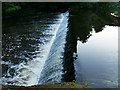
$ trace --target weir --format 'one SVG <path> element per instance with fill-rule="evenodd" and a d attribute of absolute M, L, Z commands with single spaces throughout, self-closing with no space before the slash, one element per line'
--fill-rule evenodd
<path fill-rule="evenodd" d="M 64 51 L 66 40 L 66 36 L 68 29 L 68 17 L 69 13 L 67 12 L 64 13 L 55 15 L 53 14 L 48 15 L 44 16 L 41 15 L 38 17 L 42 18 L 43 16 L 43 19 L 38 19 L 38 21 L 34 21 L 32 24 L 34 25 L 29 29 L 31 30 L 32 28 L 34 29 L 32 35 L 31 33 L 29 34 L 34 36 L 32 38 L 28 37 L 26 38 L 29 39 L 36 40 L 40 40 L 41 43 L 39 43 L 39 50 L 37 51 L 32 52 L 32 53 L 36 53 L 38 54 L 34 55 L 34 58 L 30 59 L 26 62 L 22 62 L 17 64 L 12 64 L 15 62 L 9 61 L 11 62 L 2 61 L 2 64 L 10 66 L 8 70 L 7 69 L 7 74 L 4 74 L 7 76 L 3 76 L 2 80 L 4 85 L 11 85 L 28 86 L 40 84 L 54 83 L 58 83 L 62 81 L 63 67 L 63 63 Z M 14 73 L 12 76 L 11 73 Z M 38 34 L 36 33 L 37 32 L 38 32 Z M 27 28 L 28 30 L 28 27 Z M 39 33 L 40 32 L 40 35 Z M 36 34 L 36 37 L 35 35 Z M 39 35 L 41 36 L 38 36 Z"/>
<path fill-rule="evenodd" d="M 61 23 L 56 34 L 56 36 L 52 45 L 48 56 L 43 69 L 40 76 L 41 76 L 39 82 L 39 84 L 43 84 L 54 83 L 60 83 L 62 81 L 63 69 L 63 63 L 64 55 L 64 51 L 66 40 L 66 35 L 68 30 L 67 25 L 68 27 L 68 17 L 69 13 L 67 12 L 62 14 L 63 16 L 62 22 Z"/>

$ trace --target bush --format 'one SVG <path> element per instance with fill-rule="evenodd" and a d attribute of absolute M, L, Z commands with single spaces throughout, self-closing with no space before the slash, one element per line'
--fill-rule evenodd
<path fill-rule="evenodd" d="M 3 13 L 9 14 L 10 13 L 14 13 L 16 11 L 20 10 L 22 8 L 18 5 L 16 4 L 18 3 L 12 3 L 8 2 L 10 3 L 3 3 Z"/>

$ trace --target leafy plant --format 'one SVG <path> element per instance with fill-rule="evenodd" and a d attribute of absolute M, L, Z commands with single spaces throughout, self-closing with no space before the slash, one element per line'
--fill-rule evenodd
<path fill-rule="evenodd" d="M 88 81 L 84 80 L 84 83 L 87 88 L 88 86 Z"/>
<path fill-rule="evenodd" d="M 77 84 L 77 80 L 73 80 L 74 83 Z"/>
<path fill-rule="evenodd" d="M 77 84 L 77 80 L 75 80 L 76 85 Z"/>
<path fill-rule="evenodd" d="M 21 9 L 20 5 L 17 3 L 9 2 L 5 2 L 7 3 L 3 3 L 3 12 L 8 13 L 12 13 Z"/>
<path fill-rule="evenodd" d="M 117 15 L 118 15 L 118 11 L 115 11 L 114 14 Z"/>

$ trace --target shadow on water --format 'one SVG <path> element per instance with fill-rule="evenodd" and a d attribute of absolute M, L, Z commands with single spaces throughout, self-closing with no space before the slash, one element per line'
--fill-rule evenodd
<path fill-rule="evenodd" d="M 63 67 L 64 65 L 64 70 L 65 74 L 63 76 L 63 81 L 67 82 L 71 82 L 71 81 L 75 80 L 75 73 L 73 61 L 74 61 L 73 54 L 74 51 L 75 53 L 76 49 L 77 40 L 74 40 L 76 39 L 72 37 L 72 34 L 70 30 L 67 32 L 66 42 L 65 47 L 64 58 Z"/>
<path fill-rule="evenodd" d="M 3 76 L 7 77 L 11 77 L 5 74 L 9 73 L 6 71 L 12 66 L 10 65 L 16 66 L 20 64 L 22 61 L 27 62 L 37 58 L 42 58 L 44 55 L 44 53 L 42 57 L 41 53 L 47 48 L 43 48 L 44 45 L 50 41 L 49 38 L 52 38 L 53 34 L 52 35 L 53 30 L 52 25 L 55 24 L 58 17 L 55 13 L 55 15 L 43 14 L 45 13 L 38 15 L 34 16 L 24 19 L 23 18 L 18 20 L 18 21 L 11 20 L 6 22 L 3 22 L 3 38 L 2 36 L 3 42 L 3 58 L 2 58 L 4 62 L 3 63 L 3 68 L 4 66 L 3 72 Z M 97 33 L 102 31 L 105 26 L 106 25 L 115 26 L 115 23 L 119 22 L 117 20 L 110 16 L 110 12 L 102 11 L 93 11 L 95 12 L 88 10 L 70 10 L 69 14 L 68 18 L 69 16 L 68 25 L 67 22 L 67 21 L 66 22 L 67 28 L 69 29 L 67 33 L 67 37 L 65 32 L 60 34 L 61 39 L 61 41 L 59 37 L 56 37 L 60 40 L 55 40 L 55 45 L 59 45 L 60 46 L 55 46 L 53 44 L 53 50 L 56 47 L 57 52 L 58 50 L 60 55 L 64 50 L 64 57 L 63 55 L 64 60 L 63 63 L 61 61 L 61 57 L 56 57 L 59 56 L 58 54 L 54 52 L 53 56 L 51 55 L 52 58 L 55 58 L 53 62 L 57 61 L 61 62 L 61 63 L 56 64 L 55 63 L 55 68 L 59 68 L 58 65 L 62 66 L 61 64 L 63 64 L 63 68 L 64 69 L 60 69 L 60 71 L 64 71 L 63 75 L 58 72 L 56 76 L 62 75 L 62 81 L 65 82 L 70 82 L 74 80 L 76 75 L 75 76 L 74 60 L 77 59 L 77 55 L 73 55 L 77 53 L 77 40 L 80 40 L 83 44 L 84 42 L 85 44 L 91 35 L 92 29 L 93 27 L 96 33 Z M 48 75 L 48 77 L 44 76 L 47 80 L 49 76 L 50 77 L 49 81 L 50 80 L 52 79 L 58 80 L 59 77 L 56 77 L 56 79 L 53 76 L 51 79 L 50 74 L 56 75 L 53 73 L 58 71 L 59 70 L 52 69 L 51 68 L 51 72 L 47 66 L 46 64 L 46 66 L 47 70 L 51 73 L 48 73 L 46 72 Z M 65 36 L 66 38 L 66 42 L 65 47 L 63 51 L 60 51 L 62 47 L 61 48 L 60 43 L 64 44 L 64 40 Z M 61 27 L 66 30 L 65 22 L 64 22 Z M 49 64 L 49 67 L 53 68 L 54 66 L 53 66 Z M 13 72 L 12 70 L 14 67 L 10 69 L 12 73 L 13 74 L 14 70 Z M 52 63 L 51 60 L 48 62 Z M 40 54 L 39 56 L 36 54 Z M 48 32 L 49 30 L 49 33 L 45 33 Z M 64 36 L 64 38 L 63 39 L 63 34 Z M 63 19 L 66 20 L 68 20 L 67 19 Z M 54 70 L 54 72 L 53 72 L 52 70 Z M 11 75 L 11 76 L 15 76 L 13 75 Z M 24 67 L 23 70 L 24 72 Z"/>
<path fill-rule="evenodd" d="M 86 43 L 88 39 L 89 39 L 92 34 L 91 33 L 94 27 L 95 32 L 98 33 L 102 31 L 104 29 L 105 25 L 112 26 L 118 26 L 118 21 L 110 15 L 110 12 L 104 11 L 100 10 L 102 11 L 83 10 L 70 10 L 69 18 L 69 22 L 68 27 L 69 31 L 67 33 L 66 43 L 65 47 L 64 58 L 64 70 L 65 74 L 63 76 L 63 81 L 69 82 L 75 80 L 75 72 L 74 63 L 73 63 L 76 58 L 77 60 L 77 54 L 74 57 L 74 53 L 77 53 L 77 46 L 77 40 L 81 41 L 82 43 Z M 82 79 L 82 76 L 81 77 Z"/>

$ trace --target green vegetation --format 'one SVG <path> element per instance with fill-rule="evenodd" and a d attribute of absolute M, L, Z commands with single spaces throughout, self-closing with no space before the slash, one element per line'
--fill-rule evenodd
<path fill-rule="evenodd" d="M 76 85 L 77 84 L 77 80 L 75 80 Z"/>
<path fill-rule="evenodd" d="M 84 80 L 84 84 L 85 88 L 91 88 L 89 87 L 88 86 L 88 81 Z M 77 80 L 73 80 L 74 83 L 77 84 Z"/>
<path fill-rule="evenodd" d="M 77 80 L 73 80 L 74 83 L 77 84 Z"/>
<path fill-rule="evenodd" d="M 67 10 L 69 6 L 73 3 L 46 3 L 42 2 L 38 3 L 37 1 L 37 3 L 33 2 L 4 2 L 2 6 L 3 11 L 2 9 L 3 15 L 4 16 L 9 16 L 7 15 L 14 16 L 28 14 L 33 14 L 37 12 L 63 12 Z"/>
<path fill-rule="evenodd" d="M 21 8 L 18 3 L 13 3 L 9 2 L 11 3 L 3 3 L 3 13 L 7 13 L 6 14 L 12 13 L 21 9 Z"/>
<path fill-rule="evenodd" d="M 91 2 L 93 3 L 87 2 L 88 3 L 84 2 L 74 3 L 56 2 L 51 2 L 53 3 L 47 2 L 48 3 L 42 2 L 37 3 L 33 2 L 35 3 L 31 2 L 3 2 L 3 11 L 2 9 L 3 13 L 3 16 L 9 16 L 9 15 L 13 16 L 26 14 L 38 12 L 57 12 L 55 11 L 60 12 L 64 12 L 71 9 L 90 9 L 97 10 L 102 9 L 103 11 L 106 10 L 106 11 L 108 10 L 115 13 L 116 14 L 118 14 L 118 9 L 120 6 L 120 4 L 116 2 L 110 2 L 112 3 L 108 2 L 101 3 L 99 2 L 100 3 L 96 2 Z"/>
<path fill-rule="evenodd" d="M 88 81 L 85 81 L 84 79 L 84 83 L 87 88 L 88 86 Z"/>
<path fill-rule="evenodd" d="M 85 85 L 80 85 L 76 84 L 73 82 L 65 82 L 61 83 L 49 84 L 41 85 L 27 86 L 29 87 L 25 86 L 27 87 L 23 86 L 19 86 L 11 85 L 5 85 L 3 86 L 3 90 L 5 90 L 9 88 L 10 89 L 15 89 L 16 88 L 21 89 L 25 89 L 36 88 L 40 88 L 38 89 L 42 88 L 40 89 L 47 88 L 53 88 L 51 89 L 60 88 L 89 88 L 90 90 L 94 90 L 92 88 L 84 86 Z"/>

